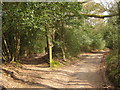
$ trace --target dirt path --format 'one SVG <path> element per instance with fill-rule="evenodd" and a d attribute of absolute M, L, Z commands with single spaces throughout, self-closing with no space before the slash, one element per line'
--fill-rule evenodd
<path fill-rule="evenodd" d="M 4 77 L 3 78 L 3 84 L 5 87 L 12 88 L 17 88 L 15 87 L 24 88 L 47 88 L 51 89 L 60 88 L 104 88 L 106 85 L 105 79 L 102 74 L 101 69 L 104 67 L 102 66 L 101 68 L 101 62 L 103 55 L 102 53 L 95 53 L 97 54 L 89 53 L 84 53 L 86 54 L 82 54 L 78 57 L 85 57 L 81 60 L 77 60 L 77 62 L 71 65 L 66 66 L 58 68 L 59 69 L 53 70 L 49 68 L 46 68 L 42 67 L 38 64 L 39 65 L 28 65 L 24 64 L 22 69 L 14 68 L 14 70 L 11 70 L 11 71 L 13 75 L 11 79 L 9 74 L 7 77 L 3 72 Z M 12 79 L 13 78 L 15 79 Z"/>

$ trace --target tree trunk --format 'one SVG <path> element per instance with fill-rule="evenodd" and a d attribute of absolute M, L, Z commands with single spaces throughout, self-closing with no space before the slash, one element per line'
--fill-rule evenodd
<path fill-rule="evenodd" d="M 18 31 L 16 31 L 14 38 L 15 44 L 14 42 L 15 46 L 15 50 L 13 52 L 12 57 L 12 61 L 17 61 L 19 59 L 20 47 L 20 32 Z"/>
<path fill-rule="evenodd" d="M 52 67 L 52 61 L 53 63 L 52 58 L 52 45 L 49 44 L 49 55 L 50 67 Z"/>
<path fill-rule="evenodd" d="M 47 55 L 48 61 L 47 61 L 49 64 L 49 40 L 48 33 L 48 29 L 45 25 L 46 33 L 46 42 L 47 46 L 45 48 L 45 53 L 47 53 Z"/>
<path fill-rule="evenodd" d="M 63 60 L 66 61 L 65 51 L 63 46 L 61 47 Z"/>
<path fill-rule="evenodd" d="M 3 51 L 2 52 L 3 56 L 2 57 L 4 60 L 9 62 L 12 56 L 11 56 L 7 42 L 5 38 L 4 34 L 2 34 L 3 42 L 3 46 L 2 47 Z"/>
<path fill-rule="evenodd" d="M 119 18 L 120 20 L 120 0 L 118 3 L 118 8 Z M 120 25 L 120 22 L 119 23 Z"/>
<path fill-rule="evenodd" d="M 16 57 L 15 55 L 16 60 L 19 59 L 20 49 L 20 34 L 18 30 L 17 35 L 17 39 L 16 43 L 17 41 L 16 50 Z"/>
<path fill-rule="evenodd" d="M 53 63 L 52 58 L 52 39 L 50 29 L 51 28 L 45 27 L 46 29 L 46 39 L 47 43 L 46 41 L 47 44 L 47 48 L 48 58 L 50 66 L 51 68 L 52 64 L 52 61 Z"/>
<path fill-rule="evenodd" d="M 64 21 L 62 19 L 61 21 L 61 41 L 62 43 L 61 47 L 63 60 L 66 61 L 65 48 L 64 33 L 65 29 L 64 25 Z"/>
<path fill-rule="evenodd" d="M 120 28 L 120 0 L 118 3 L 118 11 L 119 15 L 118 20 L 118 29 Z M 118 34 L 118 50 L 118 54 L 120 54 L 120 37 Z M 118 30 L 118 33 L 119 34 L 120 34 L 120 30 Z"/>

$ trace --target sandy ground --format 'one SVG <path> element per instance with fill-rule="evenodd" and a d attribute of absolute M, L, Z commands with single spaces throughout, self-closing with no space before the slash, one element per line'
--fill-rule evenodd
<path fill-rule="evenodd" d="M 103 74 L 105 74 L 100 70 L 104 69 L 104 64 L 102 60 L 103 58 L 103 53 L 85 53 L 78 56 L 79 59 L 74 63 L 66 66 L 60 67 L 56 69 L 52 69 L 48 67 L 43 67 L 39 64 L 34 65 L 30 64 L 23 64 L 23 68 L 13 68 L 9 69 L 10 71 L 7 75 L 3 69 L 2 78 L 2 80 L 1 85 L 7 88 L 47 88 L 47 90 L 49 89 L 72 88 L 96 88 L 98 90 L 97 88 L 102 88 L 109 87 L 107 86 L 111 87 L 106 80 L 106 79 Z M 2 67 L 7 70 L 8 70 L 8 67 Z M 83 57 L 82 59 L 80 58 Z"/>

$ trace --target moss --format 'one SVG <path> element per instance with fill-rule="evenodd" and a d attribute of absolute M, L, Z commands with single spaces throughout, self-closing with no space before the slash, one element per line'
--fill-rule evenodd
<path fill-rule="evenodd" d="M 51 67 L 58 67 L 62 65 L 60 62 L 56 61 L 52 61 L 51 63 Z"/>

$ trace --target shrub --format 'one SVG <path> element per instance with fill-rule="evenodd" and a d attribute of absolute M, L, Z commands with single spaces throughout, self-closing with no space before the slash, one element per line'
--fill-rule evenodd
<path fill-rule="evenodd" d="M 95 34 L 95 36 L 94 34 L 92 38 L 93 40 L 91 45 L 92 49 L 100 49 L 100 50 L 105 48 L 106 44 L 105 40 L 103 40 L 103 38 L 101 34 Z"/>
<path fill-rule="evenodd" d="M 107 73 L 109 79 L 115 86 L 120 87 L 119 82 L 120 84 L 120 65 L 119 67 L 120 63 L 120 60 L 119 62 L 120 55 L 118 55 L 118 50 L 116 50 L 112 51 L 106 58 L 107 66 L 106 74 Z"/>

